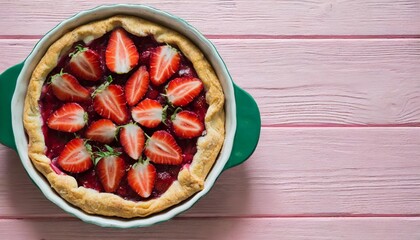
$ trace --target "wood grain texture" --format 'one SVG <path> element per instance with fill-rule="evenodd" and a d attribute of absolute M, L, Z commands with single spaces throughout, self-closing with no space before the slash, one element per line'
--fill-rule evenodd
<path fill-rule="evenodd" d="M 232 73 L 234 79 L 239 85 L 243 86 L 256 98 L 262 112 L 263 126 L 317 125 L 383 125 L 406 124 L 418 125 L 420 118 L 420 112 L 418 106 L 420 102 L 420 83 L 419 79 L 420 71 L 420 40 L 406 40 L 402 41 L 390 40 L 315 40 L 311 41 L 303 40 L 262 40 L 258 42 L 249 40 L 227 40 L 215 42 Z M 232 52 L 236 45 L 240 50 Z M 246 56 L 252 56 L 252 61 Z"/>
<path fill-rule="evenodd" d="M 420 3 L 415 0 L 363 0 L 349 1 L 335 0 L 293 1 L 268 0 L 258 2 L 246 0 L 236 0 L 224 1 L 220 0 L 202 1 L 162 1 L 154 0 L 140 2 L 172 13 L 188 21 L 205 34 L 210 35 L 270 35 L 274 36 L 283 35 L 391 35 L 409 34 L 414 35 L 420 34 Z M 30 2 L 24 1 L 0 1 L 0 14 L 2 21 L 0 28 L 1 35 L 42 35 L 59 23 L 80 11 L 89 9 L 102 4 L 121 3 L 126 3 L 126 1 L 107 0 L 103 1 L 62 1 L 58 7 L 54 0 L 35 0 Z"/>
<path fill-rule="evenodd" d="M 366 219 L 362 218 L 331 218 L 277 219 L 269 218 L 247 219 L 229 219 L 209 218 L 199 219 L 193 218 L 191 219 L 175 219 L 152 227 L 136 229 L 115 229 L 103 228 L 83 223 L 77 220 L 62 220 L 46 219 L 0 220 L 0 238 L 9 240 L 11 235 L 16 239 L 53 239 L 57 240 L 68 239 L 143 239 L 221 239 L 239 239 L 243 240 L 260 239 L 267 239 L 319 240 L 335 239 L 346 240 L 362 239 L 377 240 L 416 240 L 420 238 L 420 218 L 393 218 L 389 219 L 377 218 Z"/>
<path fill-rule="evenodd" d="M 245 164 L 223 173 L 210 193 L 182 216 L 206 217 L 210 216 L 219 217 L 224 216 L 228 217 L 265 216 L 279 217 L 296 216 L 362 216 L 381 215 L 385 216 L 406 214 L 412 216 L 420 214 L 418 202 L 420 197 L 420 152 L 417 148 L 420 144 L 420 128 L 263 128 L 260 143 L 255 153 Z M 0 218 L 43 217 L 68 216 L 53 204 L 48 202 L 28 178 L 16 155 L 11 150 L 1 147 L 0 152 L 3 162 L 0 166 Z"/>
<path fill-rule="evenodd" d="M 264 126 L 420 126 L 420 56 L 420 39 L 388 40 L 379 39 L 351 40 L 291 40 L 269 39 L 248 40 L 240 39 L 212 39 L 226 63 L 235 82 L 253 95 L 259 105 Z M 2 39 L 0 45 L 4 57 L 0 59 L 0 73 L 12 64 L 22 61 L 30 52 L 37 40 L 28 39 L 24 40 Z"/>

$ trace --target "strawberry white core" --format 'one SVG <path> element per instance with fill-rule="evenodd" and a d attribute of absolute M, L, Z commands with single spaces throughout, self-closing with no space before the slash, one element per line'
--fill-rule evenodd
<path fill-rule="evenodd" d="M 82 96 L 82 95 L 77 89 L 72 86 L 74 85 L 68 84 L 68 82 L 62 79 L 64 78 L 61 76 L 57 76 L 53 81 L 57 88 L 60 88 L 61 91 L 65 92 L 70 95 Z"/>
<path fill-rule="evenodd" d="M 116 161 L 117 156 L 109 156 L 104 158 L 100 161 L 105 161 L 105 163 L 104 163 L 107 167 L 105 173 L 107 176 L 107 183 L 109 186 L 113 186 L 115 185 L 115 181 L 117 178 L 118 170 L 117 163 L 117 159 Z"/>
<path fill-rule="evenodd" d="M 74 164 L 74 165 L 83 163 L 85 160 L 85 159 L 90 157 L 90 155 L 86 150 L 85 148 L 78 148 L 80 147 L 76 148 L 68 149 L 72 152 L 60 160 L 69 164 Z"/>
<path fill-rule="evenodd" d="M 118 54 L 116 65 L 116 71 L 119 72 L 127 72 L 131 70 L 129 59 L 129 54 L 128 49 L 125 48 L 124 45 L 121 34 L 120 32 L 117 32 L 117 38 L 116 51 Z"/>
<path fill-rule="evenodd" d="M 95 131 L 90 134 L 100 136 L 103 138 L 108 139 L 113 139 L 115 136 L 116 127 L 114 126 L 106 126 L 96 129 L 95 130 Z"/>
<path fill-rule="evenodd" d="M 97 77 L 96 76 L 95 73 L 96 71 L 92 65 L 88 62 L 87 58 L 79 56 L 77 55 L 84 54 L 83 52 L 80 52 L 69 61 L 71 62 L 78 66 L 78 69 L 84 72 L 82 73 L 93 78 Z"/>
<path fill-rule="evenodd" d="M 195 121 L 188 119 L 190 118 L 179 117 L 179 116 L 173 120 L 174 125 L 175 124 L 178 124 L 184 128 L 189 131 L 199 131 L 201 129 L 201 125 L 199 124 Z"/>
<path fill-rule="evenodd" d="M 132 110 L 132 114 L 133 120 L 137 121 L 135 122 L 151 121 L 155 121 L 156 119 L 160 120 L 162 118 L 162 114 L 163 112 L 162 108 L 150 108 L 145 111 L 141 111 L 141 112 Z"/>
<path fill-rule="evenodd" d="M 55 125 L 59 125 L 68 126 L 68 132 L 73 132 L 78 130 L 82 127 L 79 126 L 84 126 L 86 122 L 85 113 L 82 109 L 78 111 L 70 111 L 70 108 L 68 111 L 66 110 L 68 106 L 64 105 L 61 111 L 66 113 L 54 119 L 54 123 Z M 54 113 L 53 117 L 59 114 L 58 111 Z"/>
<path fill-rule="evenodd" d="M 105 117 L 109 119 L 110 117 L 111 119 L 111 113 L 113 113 L 116 117 L 122 121 L 124 118 L 124 116 L 121 116 L 120 113 L 119 105 L 116 104 L 117 101 L 113 98 L 115 97 L 113 93 L 108 91 L 103 91 L 105 92 L 101 93 L 101 100 L 103 103 L 103 105 L 108 107 L 107 112 L 109 113 Z M 101 116 L 104 112 L 105 111 L 101 111 Z"/>
<path fill-rule="evenodd" d="M 153 65 L 152 64 L 151 68 L 162 69 L 168 69 L 169 72 L 175 72 L 171 63 L 173 58 L 178 54 L 176 50 L 169 46 L 163 46 L 161 51 L 160 53 L 160 57 L 158 60 L 158 61 L 155 66 Z M 156 76 L 153 76 L 157 79 L 161 79 L 165 73 L 165 71 L 158 71 Z"/>
<path fill-rule="evenodd" d="M 142 145 L 143 147 L 144 142 L 144 138 L 141 139 L 143 139 L 143 143 L 141 143 L 139 141 L 139 137 L 138 139 L 139 130 L 143 135 L 143 132 L 137 125 L 133 124 L 129 124 L 125 126 L 124 125 L 126 137 L 128 141 L 124 141 L 125 144 L 128 144 L 123 148 L 132 149 L 137 149 L 140 143 Z M 141 152 L 135 151 L 130 151 L 129 155 L 134 159 L 138 160 L 141 156 L 140 157 Z"/>
<path fill-rule="evenodd" d="M 191 89 L 195 89 L 200 87 L 202 83 L 199 81 L 189 81 L 184 84 L 177 86 L 167 93 L 168 100 L 171 102 L 175 102 L 189 94 L 189 91 L 190 93 Z"/>

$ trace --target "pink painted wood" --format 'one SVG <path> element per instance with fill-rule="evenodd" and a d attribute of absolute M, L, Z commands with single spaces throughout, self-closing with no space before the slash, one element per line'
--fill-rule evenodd
<path fill-rule="evenodd" d="M 122 239 L 150 238 L 195 239 L 420 239 L 420 128 L 420 3 L 413 0 L 325 1 L 283 1 L 271 0 L 258 3 L 243 0 L 221 1 L 152 1 L 143 3 L 172 12 L 193 24 L 215 43 L 237 83 L 252 94 L 260 106 L 263 126 L 260 144 L 255 153 L 245 164 L 223 173 L 212 191 L 190 210 L 173 220 L 150 228 L 125 230 L 104 229 L 84 223 L 70 216 L 48 201 L 30 181 L 20 163 L 16 153 L 0 144 L 0 226 L 0 239 L 38 239 L 97 238 L 116 237 Z M 119 1 L 80 1 L 64 2 L 52 11 L 51 6 L 56 2 L 49 0 L 37 0 L 29 2 L 0 0 L 0 47 L 2 54 L 0 60 L 0 72 L 24 59 L 41 36 L 60 21 L 80 11 L 105 3 L 115 3 Z"/>

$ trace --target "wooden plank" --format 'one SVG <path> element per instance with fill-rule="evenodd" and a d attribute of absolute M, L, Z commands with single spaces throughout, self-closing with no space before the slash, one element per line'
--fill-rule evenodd
<path fill-rule="evenodd" d="M 301 125 L 319 126 L 326 125 L 392 125 L 396 124 L 419 125 L 420 119 L 420 83 L 419 79 L 420 73 L 420 40 L 367 40 L 262 40 L 258 41 L 244 40 L 219 40 L 215 41 L 232 74 L 234 80 L 241 86 L 247 89 L 256 99 L 261 109 L 263 126 Z"/>
<path fill-rule="evenodd" d="M 170 1 L 149 0 L 141 3 L 170 12 L 188 21 L 205 34 L 210 35 L 304 35 L 383 35 L 420 34 L 420 3 L 415 0 L 388 0 L 326 1 L 322 0 L 308 1 L 280 1 L 276 0 L 262 1 L 257 4 L 253 1 L 243 0 L 221 1 L 217 0 L 205 1 L 179 1 L 175 4 Z M 80 11 L 92 8 L 101 4 L 126 3 L 126 1 L 107 0 L 103 1 L 64 1 L 51 12 L 51 7 L 57 3 L 53 0 L 13 1 L 1 0 L 0 5 L 0 15 L 3 23 L 0 27 L 1 35 L 42 35 L 63 20 L 68 18 Z"/>
<path fill-rule="evenodd" d="M 147 228 L 135 229 L 122 229 L 102 228 L 75 220 L 64 220 L 28 219 L 16 220 L 12 219 L 0 220 L 0 238 L 5 239 L 54 239 L 58 240 L 71 238 L 76 239 L 88 238 L 93 239 L 139 239 L 139 235 L 143 239 L 212 239 L 274 239 L 315 240 L 338 239 L 348 240 L 359 239 L 379 240 L 420 239 L 420 234 L 419 230 L 420 222 L 419 218 L 344 218 L 325 218 L 321 219 L 313 218 L 284 219 L 274 218 L 243 219 L 205 218 L 199 219 L 191 218 L 187 219 L 176 219 Z"/>
<path fill-rule="evenodd" d="M 304 215 L 332 215 L 336 216 L 358 214 L 418 214 L 420 210 L 418 203 L 420 196 L 420 154 L 418 148 L 420 141 L 420 129 L 404 128 L 355 128 L 351 129 L 335 128 L 320 129 L 316 128 L 263 128 L 260 144 L 253 156 L 242 166 L 224 173 L 212 192 L 188 214 L 200 215 L 204 212 L 217 216 L 222 215 Z M 214 203 L 220 203 L 222 211 L 213 207 Z"/>
<path fill-rule="evenodd" d="M 420 39 L 388 40 L 371 39 L 359 40 L 281 40 L 277 39 L 241 40 L 217 39 L 213 40 L 226 63 L 236 83 L 251 93 L 256 99 L 260 107 L 263 126 L 335 126 L 339 125 L 364 126 L 420 126 L 420 67 Z M 30 52 L 36 40 L 3 40 L 0 44 L 4 57 L 0 59 L 0 73 L 12 64 L 22 61 Z"/>
<path fill-rule="evenodd" d="M 230 217 L 251 216 L 362 216 L 381 215 L 385 216 L 407 214 L 416 215 L 420 214 L 419 202 L 420 198 L 420 129 L 416 128 L 263 128 L 260 143 L 254 155 L 243 165 L 227 171 L 219 178 L 212 191 L 182 216 L 226 216 Z M 0 217 L 66 216 L 66 214 L 44 198 L 40 192 L 29 180 L 16 155 L 11 150 L 0 147 L 0 158 L 4 161 L 0 166 Z"/>

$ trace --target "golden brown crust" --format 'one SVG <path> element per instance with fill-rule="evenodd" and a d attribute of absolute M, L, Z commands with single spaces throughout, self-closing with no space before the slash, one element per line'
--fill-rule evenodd
<path fill-rule="evenodd" d="M 81 26 L 66 34 L 53 44 L 49 48 L 33 72 L 30 81 L 24 107 L 24 125 L 29 137 L 29 156 L 35 166 L 48 180 L 57 193 L 69 202 L 89 213 L 110 216 L 115 216 L 127 218 L 142 217 L 164 210 L 185 200 L 197 192 L 203 189 L 205 179 L 216 159 L 223 143 L 225 131 L 224 126 L 224 97 L 220 83 L 210 64 L 199 49 L 185 37 L 174 31 L 154 23 L 136 17 L 119 15 L 107 19 L 94 22 Z M 106 193 L 100 193 L 94 190 L 78 186 L 76 181 L 72 176 L 56 174 L 50 166 L 51 161 L 45 154 L 46 148 L 42 131 L 42 120 L 38 103 L 43 85 L 49 72 L 55 67 L 60 56 L 69 50 L 74 43 L 82 40 L 86 42 L 100 37 L 117 27 L 122 27 L 131 34 L 139 36 L 153 35 L 158 42 L 164 42 L 178 47 L 182 52 L 192 63 L 199 77 L 203 81 L 206 92 L 206 100 L 209 106 L 205 119 L 206 135 L 200 137 L 197 143 L 197 152 L 194 156 L 191 164 L 180 171 L 178 178 L 164 194 L 158 198 L 147 201 L 136 202 L 123 199 L 117 195 Z"/>

